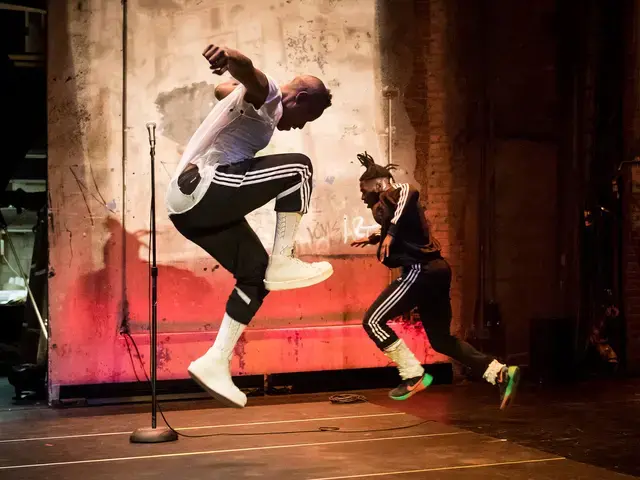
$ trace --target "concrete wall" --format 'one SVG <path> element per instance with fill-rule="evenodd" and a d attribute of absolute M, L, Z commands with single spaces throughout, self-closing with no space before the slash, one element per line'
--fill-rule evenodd
<path fill-rule="evenodd" d="M 146 350 L 147 329 L 149 166 L 146 121 L 158 122 L 157 185 L 160 197 L 191 133 L 213 105 L 213 89 L 219 78 L 212 77 L 200 53 L 211 42 L 237 47 L 252 57 L 256 64 L 283 82 L 301 72 L 322 76 L 334 93 L 334 106 L 302 132 L 278 132 L 264 153 L 300 151 L 314 159 L 316 179 L 312 210 L 301 226 L 299 252 L 308 258 L 328 258 L 334 265 L 335 275 L 321 286 L 271 295 L 240 343 L 234 370 L 239 374 L 384 365 L 384 360 L 360 329 L 362 313 L 392 276 L 367 252 L 348 248 L 349 241 L 365 235 L 372 222 L 359 200 L 357 180 L 361 170 L 354 154 L 367 150 L 383 163 L 386 157 L 388 109 L 380 89 L 391 84 L 400 94 L 392 103 L 393 161 L 402 165 L 397 180 L 416 182 L 436 236 L 453 268 L 453 331 L 461 335 L 477 334 L 479 307 L 479 236 L 486 236 L 485 299 L 497 302 L 506 326 L 506 358 L 527 364 L 530 320 L 570 314 L 562 281 L 563 261 L 574 244 L 558 245 L 568 227 L 558 216 L 561 160 L 558 146 L 565 142 L 558 112 L 556 2 L 548 0 L 529 7 L 492 1 L 471 4 L 462 0 L 370 0 L 258 2 L 128 1 L 126 68 L 122 56 L 122 10 L 118 2 L 92 1 L 55 3 L 50 14 L 50 180 L 52 195 L 51 256 L 56 275 L 51 281 L 52 379 L 54 384 L 131 380 L 133 375 L 120 328 L 126 325 Z M 158 220 L 161 378 L 182 378 L 188 362 L 211 344 L 233 279 L 201 251 L 179 236 L 170 224 L 159 200 Z M 267 248 L 271 248 L 275 217 L 269 204 L 248 218 Z M 439 361 L 415 324 L 398 326 L 426 361 Z M 485 224 L 480 224 L 480 202 L 485 202 Z M 486 164 L 486 179 L 480 177 L 481 161 Z"/>
<path fill-rule="evenodd" d="M 264 153 L 300 151 L 314 159 L 315 186 L 312 210 L 301 225 L 299 253 L 309 258 L 329 258 L 336 272 L 330 280 L 316 287 L 271 295 L 240 343 L 233 369 L 238 374 L 377 366 L 387 363 L 359 327 L 363 312 L 391 278 L 369 253 L 348 248 L 352 239 L 364 237 L 373 222 L 359 199 L 357 178 L 362 171 L 354 155 L 366 149 L 383 163 L 386 155 L 386 105 L 380 90 L 388 82 L 399 88 L 400 98 L 392 106 L 395 129 L 394 162 L 400 163 L 399 181 L 414 181 L 415 135 L 410 118 L 410 106 L 404 102 L 413 72 L 413 51 L 410 44 L 396 45 L 376 20 L 381 13 L 373 0 L 263 2 L 258 0 L 197 2 L 178 0 L 127 2 L 126 59 L 123 63 L 123 12 L 119 1 L 60 1 L 50 6 L 49 85 L 51 224 L 51 262 L 55 275 L 50 283 L 52 336 L 50 349 L 52 398 L 60 385 L 131 380 L 135 378 L 120 329 L 129 327 L 144 353 L 147 349 L 148 291 L 149 160 L 146 121 L 159 123 L 157 156 L 160 355 L 159 378 L 184 378 L 187 363 L 211 344 L 233 281 L 215 262 L 173 230 L 162 205 L 164 190 L 187 140 L 215 102 L 212 92 L 220 77 L 212 77 L 200 53 L 209 42 L 242 49 L 260 67 L 282 82 L 301 72 L 321 76 L 334 93 L 334 104 L 321 119 L 299 132 L 278 132 Z M 275 218 L 270 204 L 248 217 L 268 251 L 271 247 Z M 443 360 L 428 347 L 422 331 L 406 324 L 399 329 L 426 361 Z M 411 39 L 413 19 L 396 26 Z M 397 5 L 409 10 L 413 2 L 403 1 Z"/>

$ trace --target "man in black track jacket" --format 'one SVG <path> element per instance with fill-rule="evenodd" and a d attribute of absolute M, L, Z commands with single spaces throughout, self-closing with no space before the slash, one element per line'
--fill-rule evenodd
<path fill-rule="evenodd" d="M 408 347 L 387 324 L 389 320 L 408 312 L 417 307 L 424 327 L 432 347 L 438 352 L 446 355 L 470 367 L 473 373 L 500 387 L 501 395 L 501 409 L 506 408 L 514 397 L 520 376 L 519 367 L 509 367 L 484 354 L 450 334 L 452 315 L 450 299 L 451 268 L 441 254 L 439 245 L 431 234 L 424 210 L 420 203 L 418 190 L 408 184 L 396 184 L 391 172 L 396 166 L 390 165 L 385 167 L 375 164 L 373 158 L 365 152 L 357 156 L 366 171 L 360 178 L 360 187 L 362 199 L 371 210 L 375 220 L 381 227 L 380 232 L 372 235 L 366 240 L 353 242 L 352 246 L 378 245 L 377 258 L 388 268 L 402 268 L 402 274 L 383 291 L 366 313 L 362 323 L 366 332 L 380 350 L 397 365 L 403 383 L 390 392 L 390 398 L 397 400 L 405 400 L 429 386 L 433 380 Z"/>

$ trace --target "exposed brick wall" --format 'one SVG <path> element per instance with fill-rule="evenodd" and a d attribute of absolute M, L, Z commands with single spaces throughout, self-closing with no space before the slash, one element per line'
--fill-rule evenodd
<path fill-rule="evenodd" d="M 460 105 L 454 105 L 458 96 L 455 91 L 461 91 L 459 79 L 455 78 L 456 55 L 451 41 L 454 36 L 452 14 L 453 2 L 438 0 L 427 1 L 417 0 L 414 4 L 416 38 L 414 54 L 413 75 L 405 95 L 404 103 L 415 132 L 416 163 L 415 176 L 422 187 L 422 201 L 427 209 L 433 232 L 440 243 L 453 271 L 452 290 L 452 305 L 454 316 L 453 331 L 462 332 L 471 322 L 473 317 L 463 314 L 462 280 L 463 276 L 463 207 L 466 188 L 466 177 L 462 158 L 454 154 L 454 141 L 460 130 L 459 119 Z"/>
<path fill-rule="evenodd" d="M 484 2 L 470 6 L 468 2 L 448 0 L 416 0 L 414 7 L 417 29 L 413 77 L 405 99 L 405 105 L 416 133 L 416 179 L 420 182 L 433 229 L 453 270 L 452 301 L 454 315 L 453 332 L 466 335 L 473 326 L 477 314 L 479 253 L 479 203 L 483 187 L 489 196 L 488 221 L 493 218 L 487 237 L 487 291 L 499 303 L 507 328 L 510 354 L 526 353 L 515 360 L 526 363 L 530 318 L 554 316 L 557 312 L 556 257 L 556 178 L 557 158 L 554 133 L 555 71 L 555 47 L 549 20 L 553 18 L 553 0 L 527 9 L 513 7 L 507 12 L 496 2 Z M 482 113 L 483 75 L 488 79 L 488 100 L 492 108 L 493 137 L 488 138 L 486 185 L 480 186 L 479 170 L 486 120 Z M 483 63 L 483 40 L 488 53 Z M 490 28 L 483 32 L 483 24 L 488 21 Z M 490 51 L 502 45 L 499 54 Z"/>

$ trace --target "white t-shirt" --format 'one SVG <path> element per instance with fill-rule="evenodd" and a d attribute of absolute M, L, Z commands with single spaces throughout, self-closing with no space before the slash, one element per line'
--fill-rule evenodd
<path fill-rule="evenodd" d="M 217 165 L 234 164 L 254 157 L 256 153 L 267 146 L 282 115 L 282 94 L 277 83 L 267 75 L 269 90 L 265 103 L 258 109 L 244 100 L 246 89 L 241 83 L 229 95 L 217 103 L 190 139 L 169 185 L 165 203 L 170 214 L 182 213 L 190 209 L 202 199 L 210 184 Z M 185 195 L 178 189 L 177 180 L 189 163 L 197 165 L 202 179 L 191 195 Z"/>

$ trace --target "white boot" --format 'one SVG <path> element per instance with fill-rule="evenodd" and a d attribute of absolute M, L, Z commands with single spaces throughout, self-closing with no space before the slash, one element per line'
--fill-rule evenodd
<path fill-rule="evenodd" d="M 266 271 L 264 285 L 270 291 L 284 290 L 307 287 L 324 281 L 332 275 L 333 269 L 330 263 L 324 262 L 307 263 L 300 260 L 293 255 L 294 242 L 300 220 L 302 216 L 300 213 L 288 212 L 278 212 L 273 251 Z"/>
<path fill-rule="evenodd" d="M 403 380 L 424 376 L 424 369 L 418 360 L 402 339 L 400 339 L 384 350 L 384 354 L 396 364 L 400 375 Z"/>
<path fill-rule="evenodd" d="M 264 282 L 266 289 L 271 291 L 286 290 L 307 287 L 317 284 L 329 278 L 333 273 L 333 269 L 330 263 L 326 262 L 318 262 L 308 263 L 291 256 L 271 256 L 269 260 L 269 265 L 266 272 Z"/>
<path fill-rule="evenodd" d="M 234 347 L 246 326 L 232 319 L 226 312 L 214 344 L 203 356 L 192 362 L 188 368 L 188 373 L 197 383 L 211 395 L 226 406 L 241 408 L 247 404 L 247 396 L 233 383 L 230 372 L 230 362 Z"/>

